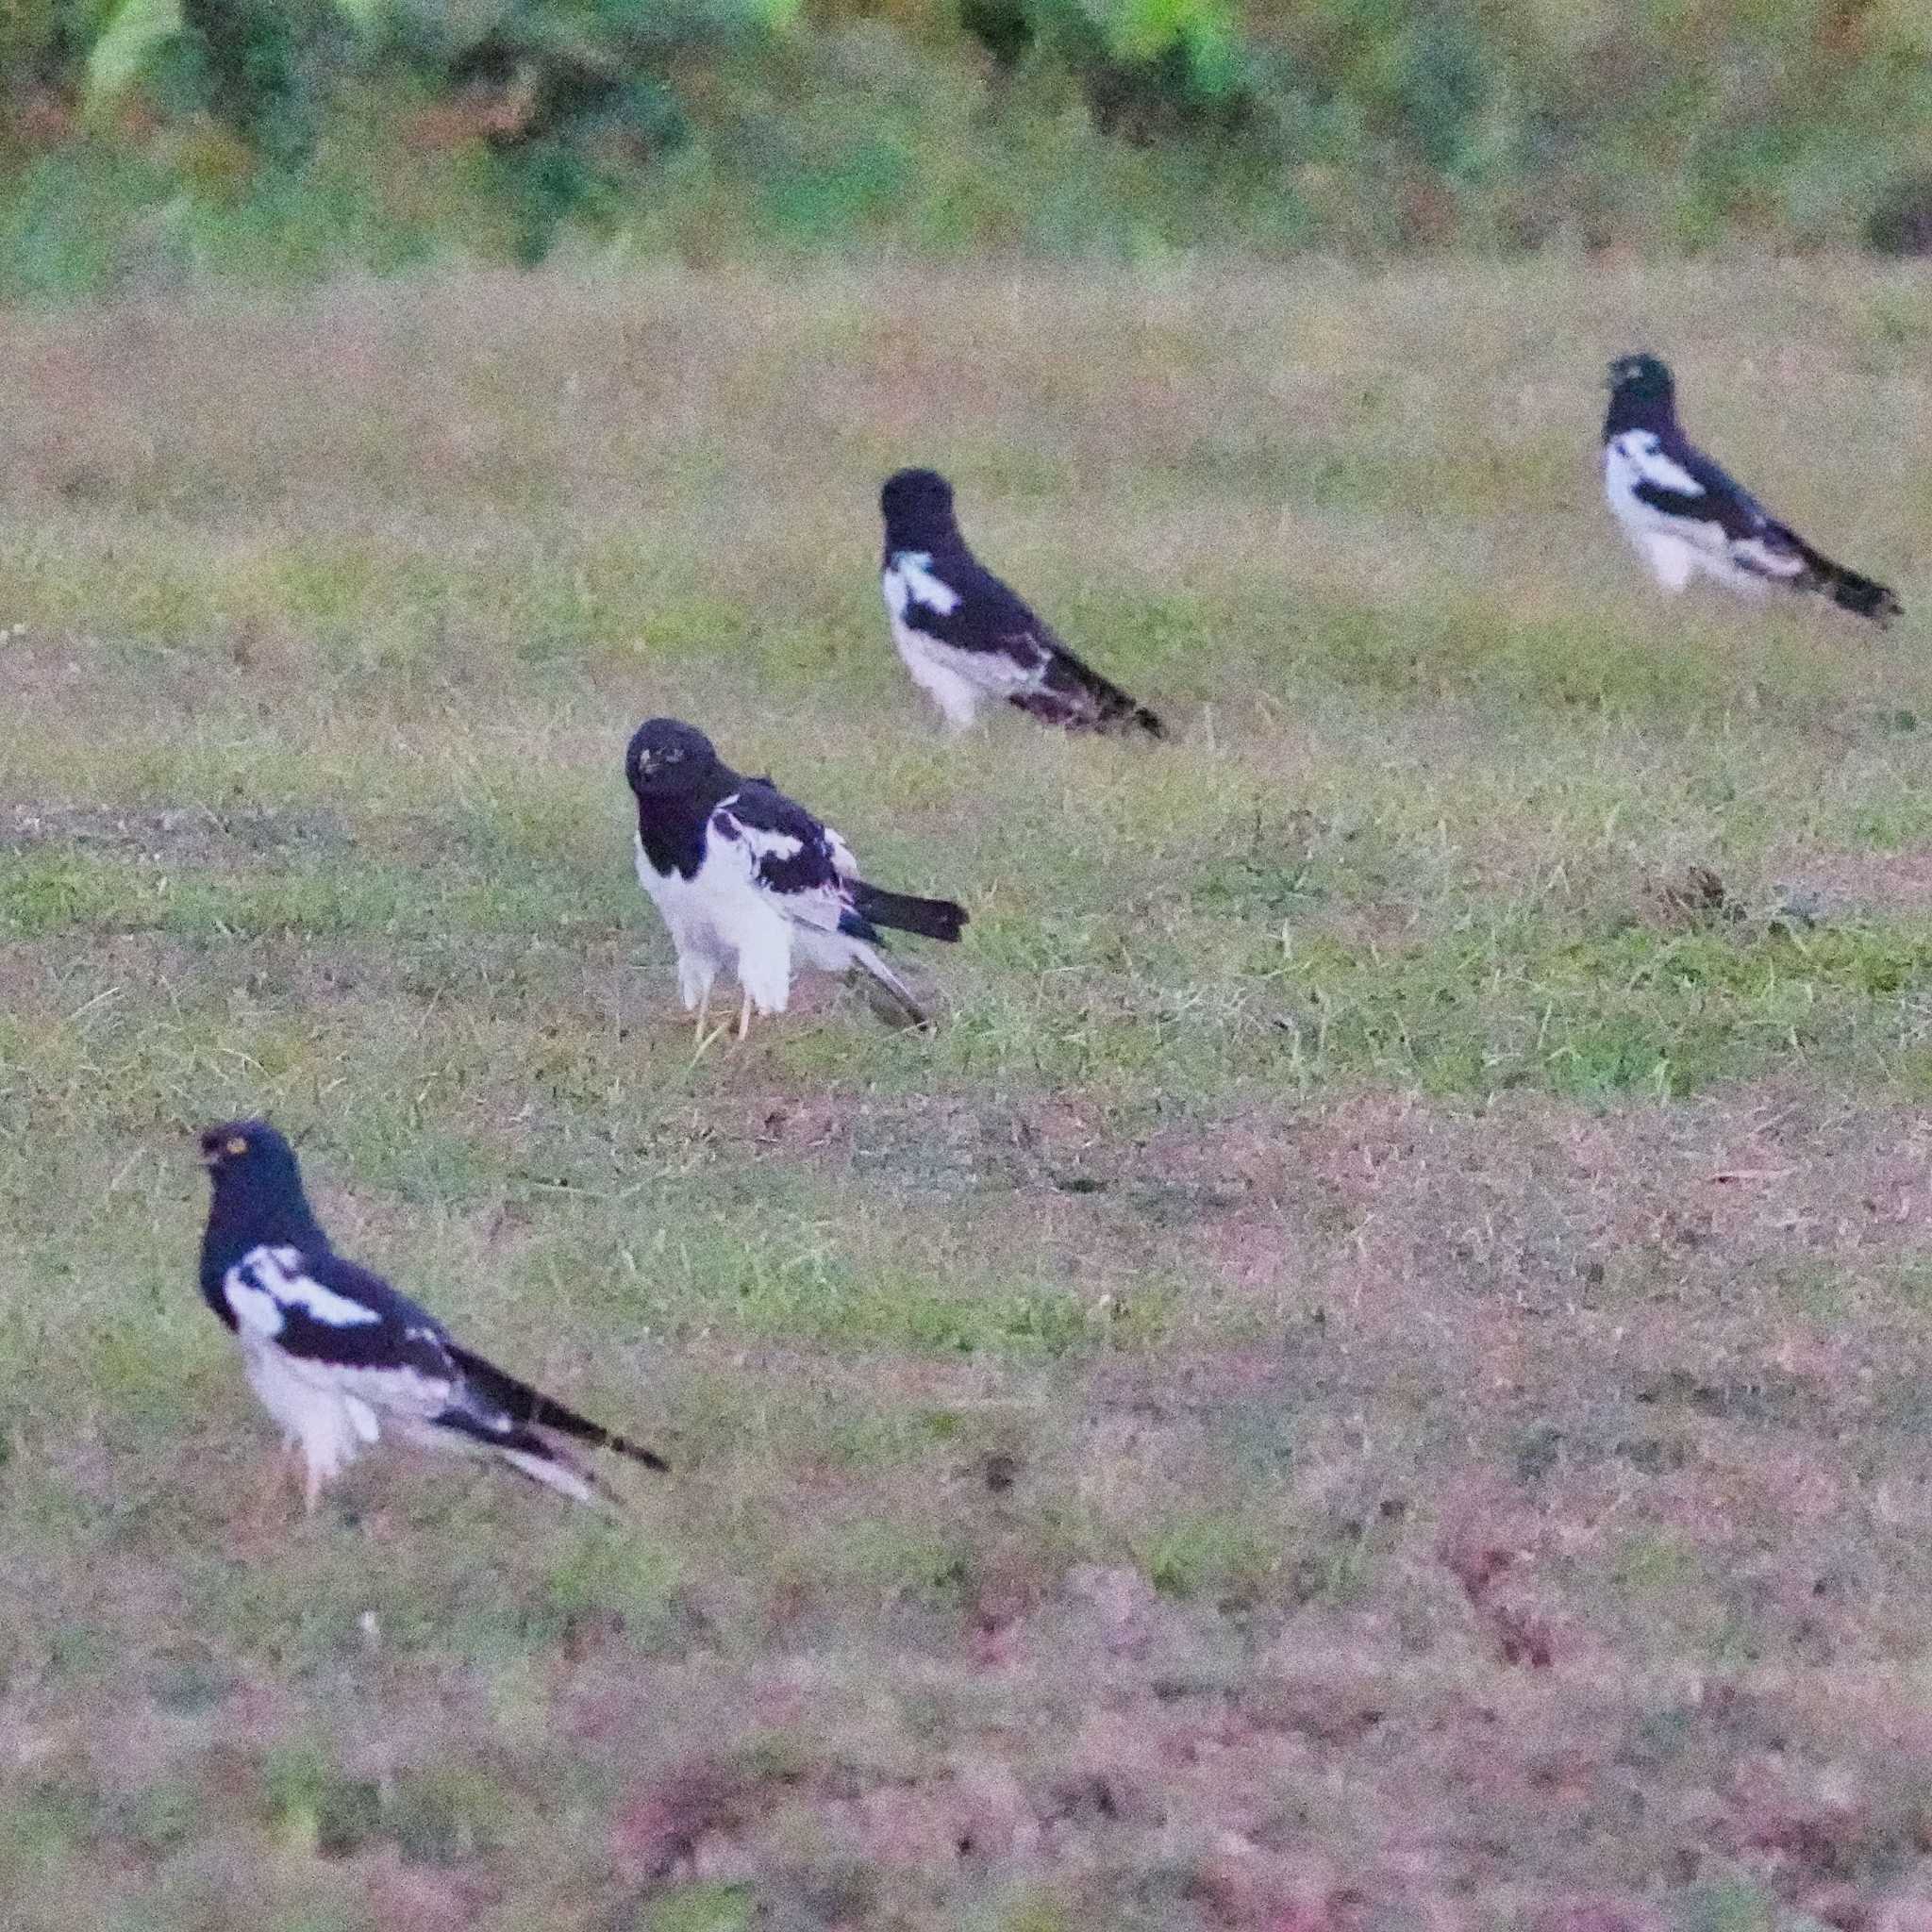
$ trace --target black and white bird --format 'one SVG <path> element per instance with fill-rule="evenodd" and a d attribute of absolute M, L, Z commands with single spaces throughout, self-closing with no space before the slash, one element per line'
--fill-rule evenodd
<path fill-rule="evenodd" d="M 919 1026 L 928 1021 L 911 991 L 881 956 L 883 925 L 946 941 L 958 941 L 968 915 L 957 903 L 892 892 L 862 880 L 845 841 L 764 778 L 743 778 L 724 764 L 705 734 L 675 719 L 655 718 L 639 726 L 628 744 L 625 772 L 637 802 L 636 867 L 640 882 L 665 920 L 675 947 L 681 997 L 687 1011 L 695 1008 L 701 1042 L 712 983 L 721 968 L 732 966 L 742 987 L 737 1037 L 744 1038 L 754 1007 L 760 1015 L 786 1010 L 794 959 L 837 974 L 859 968 Z"/>
<path fill-rule="evenodd" d="M 1018 595 L 976 560 L 957 526 L 952 485 L 932 470 L 906 468 L 888 478 L 880 494 L 885 534 L 881 583 L 893 641 L 912 678 L 936 703 L 949 727 L 959 732 L 971 727 L 982 699 L 1001 699 L 1046 722 L 1076 729 L 1139 729 L 1158 739 L 1165 735 L 1159 717 L 1084 663 Z"/>
<path fill-rule="evenodd" d="M 251 1386 L 303 1461 L 305 1502 L 311 1512 L 323 1489 L 391 1424 L 408 1440 L 495 1453 L 525 1474 L 582 1503 L 605 1494 L 593 1475 L 556 1437 L 608 1450 L 661 1472 L 669 1467 L 661 1457 L 586 1419 L 458 1344 L 439 1321 L 377 1275 L 335 1253 L 307 1200 L 295 1155 L 282 1135 L 263 1121 L 243 1120 L 210 1127 L 200 1138 L 213 1192 L 201 1251 L 200 1284 L 204 1297 L 239 1342 Z"/>
<path fill-rule="evenodd" d="M 1686 438 L 1676 419 L 1674 377 L 1659 358 L 1633 353 L 1612 362 L 1609 373 L 1610 398 L 1604 431 L 1605 485 L 1609 507 L 1625 534 L 1665 591 L 1678 592 L 1700 571 L 1737 591 L 1756 593 L 1771 584 L 1813 592 L 1882 625 L 1900 614 L 1901 605 L 1893 591 L 1831 560 L 1774 517 L 1745 490 Z"/>

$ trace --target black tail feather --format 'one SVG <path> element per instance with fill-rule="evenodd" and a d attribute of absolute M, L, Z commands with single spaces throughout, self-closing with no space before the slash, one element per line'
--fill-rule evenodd
<path fill-rule="evenodd" d="M 1840 564 L 1800 541 L 1798 546 L 1810 569 L 1812 585 L 1839 606 L 1883 627 L 1903 614 L 1903 606 L 1893 590 Z"/>
<path fill-rule="evenodd" d="M 1140 729 L 1158 741 L 1167 735 L 1160 718 L 1062 646 L 1049 661 L 1045 690 L 1009 695 L 1009 702 L 1033 716 L 1069 728 L 1097 730 Z"/>
<path fill-rule="evenodd" d="M 969 917 L 965 909 L 951 900 L 924 898 L 894 892 L 861 880 L 852 884 L 853 906 L 862 918 L 875 925 L 891 927 L 943 941 L 957 941 Z"/>
<path fill-rule="evenodd" d="M 670 1465 L 660 1455 L 592 1422 L 452 1341 L 446 1344 L 449 1354 L 481 1395 L 498 1407 L 520 1424 L 546 1428 L 625 1457 L 654 1470 L 668 1473 Z"/>

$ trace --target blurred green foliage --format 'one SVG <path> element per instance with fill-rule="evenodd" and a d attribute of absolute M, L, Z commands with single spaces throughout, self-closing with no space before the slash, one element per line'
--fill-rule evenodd
<path fill-rule="evenodd" d="M 1740 234 L 1795 247 L 1852 243 L 1913 252 L 1932 244 L 1923 132 L 1932 122 L 1932 20 L 1918 0 L 19 0 L 0 13 L 0 293 L 81 291 L 119 275 L 226 269 L 278 278 L 352 265 L 380 270 L 442 253 L 534 261 L 573 230 L 633 251 L 703 260 L 791 245 L 1134 257 L 1208 245 L 1259 251 L 1567 244 L 1690 250 Z"/>

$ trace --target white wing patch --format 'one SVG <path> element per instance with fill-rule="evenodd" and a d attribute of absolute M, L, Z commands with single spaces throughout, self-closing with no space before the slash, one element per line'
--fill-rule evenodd
<path fill-rule="evenodd" d="M 858 870 L 855 855 L 841 836 L 832 827 L 825 824 L 823 828 L 834 868 L 841 877 L 849 880 L 857 878 Z"/>
<path fill-rule="evenodd" d="M 892 617 L 903 619 L 909 603 L 919 603 L 941 617 L 950 616 L 961 603 L 961 595 L 933 574 L 931 553 L 896 552 L 882 577 L 884 594 Z"/>
<path fill-rule="evenodd" d="M 731 861 L 736 878 L 766 905 L 792 923 L 822 930 L 836 929 L 848 903 L 844 890 L 829 881 L 790 891 L 776 890 L 757 871 L 760 861 L 768 858 L 782 862 L 801 854 L 805 842 L 795 836 L 746 824 L 732 812 L 739 794 L 726 796 L 717 808 L 707 840 L 707 866 L 722 845 L 738 847 L 739 856 Z M 718 830 L 717 819 L 727 815 L 739 837 L 726 841 Z M 847 875 L 834 857 L 834 865 L 842 877 Z"/>
<path fill-rule="evenodd" d="M 223 1292 L 242 1327 L 268 1339 L 279 1334 L 285 1324 L 284 1308 L 298 1307 L 317 1321 L 338 1327 L 380 1323 L 379 1312 L 323 1286 L 305 1272 L 302 1252 L 287 1245 L 255 1247 L 224 1274 Z"/>
<path fill-rule="evenodd" d="M 803 841 L 794 836 L 747 824 L 733 814 L 733 821 L 745 846 L 755 860 L 772 858 L 781 861 L 797 857 L 803 849 Z M 722 808 L 728 812 L 735 802 L 735 793 L 733 798 L 725 800 Z"/>
<path fill-rule="evenodd" d="M 1607 448 L 1613 460 L 1622 459 L 1630 473 L 1624 486 L 1627 490 L 1640 481 L 1682 495 L 1694 497 L 1706 494 L 1705 488 L 1692 475 L 1662 452 L 1656 432 L 1632 429 L 1612 440 Z"/>

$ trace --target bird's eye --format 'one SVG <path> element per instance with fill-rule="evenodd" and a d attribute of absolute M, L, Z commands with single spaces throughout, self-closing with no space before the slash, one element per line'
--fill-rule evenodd
<path fill-rule="evenodd" d="M 225 1144 L 225 1152 L 232 1156 L 241 1156 L 248 1152 L 248 1143 L 245 1138 L 239 1136 L 229 1138 Z"/>

